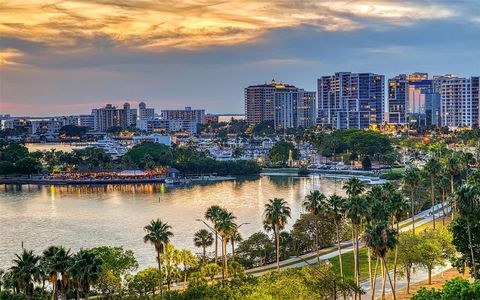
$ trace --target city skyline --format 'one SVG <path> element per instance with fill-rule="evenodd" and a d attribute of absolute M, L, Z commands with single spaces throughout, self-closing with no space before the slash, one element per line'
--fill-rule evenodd
<path fill-rule="evenodd" d="M 89 113 L 92 108 L 108 103 L 119 105 L 127 101 L 136 106 L 142 100 L 158 110 L 182 108 L 186 106 L 201 107 L 212 113 L 243 113 L 243 89 L 247 86 L 264 82 L 272 79 L 300 86 L 306 90 L 316 90 L 316 80 L 322 76 L 338 72 L 373 72 L 390 78 L 402 73 L 427 72 L 431 75 L 453 73 L 463 77 L 477 76 L 480 69 L 478 50 L 480 46 L 480 31 L 479 6 L 473 1 L 426 1 L 421 3 L 410 1 L 307 1 L 300 4 L 282 0 L 274 5 L 252 0 L 242 4 L 184 1 L 180 4 L 168 3 L 161 4 L 145 1 L 134 4 L 80 0 L 46 5 L 36 4 L 32 1 L 7 1 L 2 4 L 0 38 L 0 114 L 47 116 L 71 113 Z"/>

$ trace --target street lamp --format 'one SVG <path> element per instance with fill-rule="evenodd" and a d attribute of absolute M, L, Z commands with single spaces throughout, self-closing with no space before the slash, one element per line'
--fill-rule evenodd
<path fill-rule="evenodd" d="M 205 224 L 209 230 L 213 232 L 222 242 L 223 240 L 221 236 L 218 231 L 217 231 L 202 219 L 195 219 L 195 221 L 201 222 Z"/>

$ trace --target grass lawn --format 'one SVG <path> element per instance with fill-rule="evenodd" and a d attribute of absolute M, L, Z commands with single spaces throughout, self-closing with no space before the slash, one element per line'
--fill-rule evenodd
<path fill-rule="evenodd" d="M 354 258 L 353 251 L 346 253 L 342 253 L 343 273 L 344 271 L 345 278 L 352 279 L 353 281 L 354 267 Z M 368 257 L 366 248 L 359 248 L 360 270 L 360 281 L 367 280 L 369 276 L 368 265 Z M 330 259 L 329 260 L 338 274 L 340 274 L 339 258 L 337 256 Z M 375 266 L 375 260 L 372 260 L 372 273 Z"/>

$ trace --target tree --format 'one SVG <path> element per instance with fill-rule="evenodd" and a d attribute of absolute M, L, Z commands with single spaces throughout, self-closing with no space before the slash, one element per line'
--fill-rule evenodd
<path fill-rule="evenodd" d="M 337 248 L 339 261 L 340 271 L 340 275 L 342 279 L 344 279 L 342 258 L 340 232 L 340 223 L 342 222 L 343 216 L 345 199 L 335 194 L 333 194 L 327 199 L 326 203 L 327 211 L 333 218 L 335 226 L 336 236 Z"/>
<path fill-rule="evenodd" d="M 34 282 L 39 280 L 42 276 L 43 270 L 40 264 L 40 257 L 34 254 L 33 251 L 28 251 L 24 249 L 20 255 L 16 254 L 13 261 L 14 265 L 10 268 L 11 274 L 13 281 L 17 284 L 19 289 L 23 292 L 27 299 L 27 300 L 32 299 L 34 288 Z"/>
<path fill-rule="evenodd" d="M 291 232 L 292 242 L 295 247 L 296 253 L 301 253 L 308 252 L 333 245 L 335 241 L 335 229 L 332 225 L 334 221 L 333 217 L 323 212 L 316 215 L 309 213 L 305 214 L 301 214 L 294 224 Z M 282 231 L 281 236 L 285 233 Z M 280 239 L 281 243 L 282 239 Z"/>
<path fill-rule="evenodd" d="M 15 165 L 15 169 L 17 173 L 21 174 L 25 174 L 29 175 L 38 173 L 40 172 L 42 168 L 40 163 L 38 160 L 31 157 L 24 157 L 16 162 Z"/>
<path fill-rule="evenodd" d="M 192 268 L 193 268 L 197 267 L 198 263 L 196 256 L 189 250 L 184 249 L 179 251 L 179 258 L 183 266 L 184 278 L 184 287 L 188 286 L 187 285 L 187 281 L 188 271 Z"/>
<path fill-rule="evenodd" d="M 269 203 L 265 204 L 264 219 L 264 225 L 267 230 L 273 230 L 274 232 L 276 244 L 276 253 L 277 271 L 279 271 L 280 265 L 279 266 L 280 255 L 280 251 L 279 238 L 280 230 L 282 230 L 287 222 L 287 220 L 291 215 L 291 210 L 286 201 L 280 198 L 276 198 L 272 199 L 269 199 Z"/>
<path fill-rule="evenodd" d="M 410 291 L 410 284 L 411 280 L 412 270 L 414 266 L 418 261 L 418 246 L 420 242 L 419 236 L 416 235 L 411 232 L 404 232 L 399 235 L 398 248 L 398 255 L 397 257 L 399 266 L 403 269 L 406 279 L 406 290 L 408 295 Z"/>
<path fill-rule="evenodd" d="M 432 207 L 433 225 L 434 230 L 436 227 L 435 216 L 434 212 L 435 200 L 435 183 L 436 177 L 440 174 L 442 166 L 441 165 L 438 160 L 434 158 L 430 158 L 427 162 L 424 168 L 428 175 L 429 175 L 431 184 L 431 203 Z"/>
<path fill-rule="evenodd" d="M 455 196 L 458 209 L 460 218 L 464 219 L 467 225 L 468 245 L 470 252 L 470 265 L 472 268 L 472 274 L 474 278 L 478 278 L 477 268 L 477 264 L 475 260 L 474 247 L 475 246 L 473 242 L 472 233 L 472 220 L 476 220 L 477 224 L 479 219 L 478 214 L 480 211 L 480 187 L 468 184 L 464 184 L 456 191 Z"/>
<path fill-rule="evenodd" d="M 404 184 L 409 187 L 410 191 L 411 210 L 412 226 L 412 231 L 415 235 L 415 212 L 416 214 L 415 207 L 415 193 L 420 177 L 418 170 L 419 169 L 413 168 L 409 168 L 405 170 L 404 177 Z"/>
<path fill-rule="evenodd" d="M 224 209 L 217 205 L 211 205 L 207 210 L 205 214 L 205 218 L 213 223 L 214 227 L 214 229 L 221 213 Z M 217 263 L 218 257 L 218 233 L 219 232 L 215 231 L 215 263 Z"/>
<path fill-rule="evenodd" d="M 219 216 L 215 225 L 215 230 L 220 234 L 222 241 L 222 278 L 224 279 L 228 276 L 227 271 L 228 273 L 227 256 L 227 243 L 229 239 L 237 230 L 237 225 L 235 222 L 236 217 L 232 213 L 225 210 L 222 210 Z"/>
<path fill-rule="evenodd" d="M 321 192 L 317 190 L 315 191 L 311 191 L 309 195 L 306 196 L 303 205 L 307 211 L 317 217 L 323 209 L 325 200 L 326 200 L 326 196 L 324 194 L 320 193 Z M 318 236 L 318 229 L 315 233 L 315 247 L 317 255 L 317 260 L 319 263 L 320 259 L 319 257 Z"/>
<path fill-rule="evenodd" d="M 96 257 L 102 260 L 102 269 L 112 272 L 116 277 L 122 278 L 126 275 L 134 271 L 138 268 L 138 263 L 132 250 L 126 250 L 121 247 L 112 247 L 104 246 L 102 247 L 96 247 L 89 250 L 89 251 L 94 253 Z"/>
<path fill-rule="evenodd" d="M 71 265 L 71 256 L 70 249 L 66 249 L 63 247 L 59 247 L 53 246 L 46 249 L 43 253 L 42 261 L 45 269 L 51 280 L 54 284 L 55 290 L 55 294 L 60 293 L 62 297 L 62 299 L 66 300 L 68 289 L 68 284 L 69 280 L 68 275 L 68 271 Z"/>
<path fill-rule="evenodd" d="M 451 246 L 450 238 L 446 234 L 448 233 L 444 230 L 438 230 L 436 231 L 426 231 L 419 234 L 419 240 L 417 246 L 416 245 L 417 264 L 427 269 L 428 273 L 428 284 L 431 285 L 431 272 L 434 267 L 438 265 L 445 266 L 445 260 L 455 253 L 454 252 Z"/>
<path fill-rule="evenodd" d="M 223 269 L 215 263 L 209 263 L 202 268 L 202 272 L 208 277 L 213 281 L 216 274 L 217 274 Z"/>
<path fill-rule="evenodd" d="M 384 271 L 382 275 L 382 296 L 385 295 L 385 281 L 386 283 L 385 274 L 386 274 L 389 280 L 392 290 L 394 300 L 395 298 L 395 288 L 390 277 L 388 266 L 385 257 L 388 251 L 392 249 L 396 246 L 397 242 L 397 231 L 389 227 L 388 223 L 384 221 L 380 221 L 373 224 L 367 224 L 365 232 L 365 242 L 367 246 L 371 248 L 377 257 L 377 265 L 375 269 L 373 278 L 375 279 L 377 274 L 378 264 L 378 259 L 380 259 Z M 376 280 L 374 280 L 371 295 L 371 299 L 375 299 L 375 284 Z"/>
<path fill-rule="evenodd" d="M 59 129 L 59 135 L 64 135 L 64 136 L 69 138 L 76 137 L 80 138 L 84 136 L 88 130 L 88 127 L 72 125 L 65 125 Z"/>
<path fill-rule="evenodd" d="M 258 232 L 253 234 L 247 239 L 241 242 L 237 250 L 237 260 L 241 261 L 242 265 L 249 268 L 258 266 L 262 266 L 266 263 L 274 260 L 274 256 L 275 246 L 271 239 L 264 232 Z"/>
<path fill-rule="evenodd" d="M 351 177 L 344 183 L 343 188 L 346 192 L 346 194 L 350 197 L 357 196 L 361 194 L 365 191 L 365 183 L 361 181 L 361 180 L 354 176 L 352 177 Z"/>
<path fill-rule="evenodd" d="M 364 170 L 371 170 L 372 168 L 372 164 L 371 160 L 369 156 L 365 156 L 362 160 L 362 165 Z"/>
<path fill-rule="evenodd" d="M 232 262 L 235 262 L 235 243 L 238 243 L 242 241 L 243 239 L 237 229 L 230 237 L 229 240 L 231 244 L 232 250 Z"/>
<path fill-rule="evenodd" d="M 158 284 L 159 278 L 159 274 L 158 269 L 154 268 L 148 268 L 143 270 L 142 270 L 133 275 L 128 275 L 126 278 L 129 293 L 133 296 L 139 297 L 143 299 L 148 299 L 148 294 L 150 291 L 152 295 L 155 296 L 155 289 Z"/>
<path fill-rule="evenodd" d="M 72 256 L 72 263 L 68 271 L 71 275 L 73 280 L 75 280 L 81 288 L 84 296 L 85 300 L 88 300 L 89 298 L 90 287 L 96 283 L 99 280 L 102 269 L 102 265 L 103 261 L 91 250 L 81 250 Z"/>
<path fill-rule="evenodd" d="M 203 251 L 202 258 L 202 265 L 206 265 L 206 247 L 208 247 L 212 245 L 214 240 L 213 237 L 212 233 L 205 229 L 200 229 L 202 230 L 197 231 L 194 236 L 194 245 L 197 247 L 202 247 Z"/>
<path fill-rule="evenodd" d="M 160 297 L 163 297 L 163 289 L 162 266 L 162 255 L 166 246 L 170 242 L 170 238 L 173 237 L 173 233 L 171 231 L 171 227 L 166 223 L 164 223 L 159 219 L 153 220 L 143 229 L 148 233 L 144 237 L 144 242 L 153 244 L 155 248 L 157 255 L 157 259 L 159 274 L 159 283 Z"/>
<path fill-rule="evenodd" d="M 445 169 L 447 173 L 450 177 L 450 191 L 453 196 L 454 192 L 454 177 L 462 172 L 463 169 L 462 164 L 460 160 L 456 155 L 452 154 L 451 156 L 447 157 L 445 161 L 444 160 Z M 455 203 L 454 201 L 451 208 L 452 214 L 452 219 L 453 219 L 455 208 L 456 210 Z"/>
<path fill-rule="evenodd" d="M 346 191 L 350 195 L 345 204 L 345 213 L 347 218 L 350 219 L 352 226 L 353 239 L 354 255 L 355 282 L 358 286 L 359 282 L 360 271 L 359 256 L 359 228 L 367 211 L 368 205 L 366 201 L 365 197 Z M 358 188 L 354 189 L 355 190 L 359 190 Z"/>
<path fill-rule="evenodd" d="M 277 163 L 286 164 L 289 158 L 289 154 L 291 150 L 292 153 L 292 159 L 294 160 L 298 160 L 299 156 L 299 151 L 295 147 L 293 143 L 285 141 L 279 141 L 273 145 L 268 154 L 270 159 L 273 163 Z"/>

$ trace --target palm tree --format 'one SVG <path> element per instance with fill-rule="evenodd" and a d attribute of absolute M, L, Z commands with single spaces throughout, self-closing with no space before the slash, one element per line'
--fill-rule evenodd
<path fill-rule="evenodd" d="M 409 168 L 405 170 L 404 177 L 404 184 L 408 186 L 410 189 L 410 194 L 412 221 L 412 231 L 415 235 L 415 191 L 418 185 L 419 179 L 420 181 L 420 176 L 417 168 Z"/>
<path fill-rule="evenodd" d="M 197 257 L 189 250 L 187 250 L 183 249 L 178 252 L 179 258 L 183 266 L 184 276 L 184 288 L 188 287 L 187 286 L 187 282 L 188 272 L 189 269 L 197 267 L 198 263 Z"/>
<path fill-rule="evenodd" d="M 205 229 L 200 229 L 202 230 L 197 231 L 194 236 L 194 243 L 196 247 L 203 247 L 202 264 L 204 266 L 206 262 L 206 247 L 208 247 L 212 245 L 214 240 L 213 237 L 212 233 Z"/>
<path fill-rule="evenodd" d="M 40 263 L 40 257 L 34 254 L 33 251 L 24 249 L 20 255 L 16 254 L 13 261 L 14 265 L 9 269 L 12 273 L 12 278 L 18 286 L 19 289 L 22 290 L 27 299 L 31 299 L 33 295 L 34 287 L 34 282 L 40 280 L 42 276 L 43 271 L 42 267 Z"/>
<path fill-rule="evenodd" d="M 471 217 L 479 212 L 480 204 L 480 190 L 478 186 L 467 184 L 463 184 L 456 192 L 455 196 L 458 207 L 460 217 L 464 218 L 467 224 L 467 229 L 469 246 L 471 257 L 471 262 L 473 274 L 474 278 L 477 278 L 477 272 L 476 268 L 474 252 L 473 247 L 471 229 Z"/>
<path fill-rule="evenodd" d="M 446 215 L 445 206 L 445 199 L 446 201 L 448 195 L 448 191 L 450 187 L 450 180 L 449 175 L 443 172 L 439 176 L 437 184 L 439 187 L 441 191 L 442 197 L 442 224 L 445 225 L 445 219 Z"/>
<path fill-rule="evenodd" d="M 462 168 L 462 163 L 458 157 L 458 156 L 452 154 L 452 155 L 447 158 L 445 162 L 445 169 L 447 173 L 450 177 L 450 191 L 451 195 L 454 195 L 454 177 L 462 172 L 463 166 Z M 451 216 L 453 220 L 454 215 L 454 211 L 456 208 L 455 201 L 454 201 L 451 206 Z"/>
<path fill-rule="evenodd" d="M 173 237 L 173 233 L 170 231 L 172 227 L 167 224 L 168 223 L 164 223 L 160 219 L 152 220 L 144 229 L 147 233 L 144 237 L 144 242 L 153 244 L 155 248 L 157 255 L 157 260 L 159 272 L 159 281 L 160 299 L 163 295 L 163 289 L 162 266 L 162 261 L 161 256 L 163 253 L 166 245 L 170 242 L 170 238 Z"/>
<path fill-rule="evenodd" d="M 205 218 L 213 223 L 214 228 L 218 220 L 220 213 L 225 210 L 224 209 L 217 205 L 213 205 L 208 208 L 205 214 Z M 215 263 L 217 263 L 218 257 L 218 234 L 219 233 L 215 232 Z"/>
<path fill-rule="evenodd" d="M 442 166 L 441 165 L 438 160 L 434 158 L 430 158 L 425 165 L 424 169 L 428 174 L 430 176 L 431 188 L 431 202 L 432 208 L 433 226 L 434 230 L 436 227 L 435 216 L 434 212 L 435 200 L 435 180 L 438 175 L 441 171 Z"/>
<path fill-rule="evenodd" d="M 72 257 L 72 264 L 69 270 L 69 272 L 74 280 L 77 282 L 83 293 L 85 300 L 88 300 L 89 298 L 90 287 L 97 282 L 100 276 L 102 269 L 103 261 L 94 252 L 82 249 L 74 255 Z M 78 288 L 77 290 L 77 297 L 78 295 Z"/>
<path fill-rule="evenodd" d="M 328 198 L 326 202 L 327 210 L 333 217 L 335 224 L 336 234 L 337 246 L 341 278 L 343 279 L 343 267 L 342 258 L 340 234 L 340 223 L 342 220 L 343 216 L 345 199 L 335 194 L 334 194 Z"/>
<path fill-rule="evenodd" d="M 267 230 L 273 230 L 274 232 L 276 244 L 276 253 L 277 271 L 279 271 L 280 249 L 279 238 L 280 230 L 282 230 L 287 222 L 287 220 L 291 215 L 291 210 L 287 203 L 284 199 L 278 198 L 269 199 L 269 203 L 265 204 L 264 219 L 264 225 Z"/>
<path fill-rule="evenodd" d="M 239 232 L 237 231 L 235 231 L 229 239 L 231 243 L 232 249 L 232 261 L 235 262 L 235 243 L 238 243 L 242 241 L 243 239 Z"/>
<path fill-rule="evenodd" d="M 323 194 L 319 192 L 321 191 L 315 190 L 317 191 L 311 191 L 309 195 L 306 196 L 303 205 L 308 212 L 312 214 L 317 218 L 324 207 L 324 203 L 327 197 Z M 315 231 L 315 245 L 317 256 L 317 260 L 319 263 L 320 259 L 319 257 L 318 236 L 318 227 Z"/>
<path fill-rule="evenodd" d="M 354 278 L 357 285 L 359 284 L 360 269 L 359 268 L 359 228 L 362 222 L 368 208 L 365 197 L 359 195 L 355 196 L 350 196 L 347 200 L 345 206 L 346 210 L 345 211 L 347 218 L 349 218 L 352 224 L 353 241 L 354 255 L 354 265 L 355 273 Z"/>
<path fill-rule="evenodd" d="M 352 196 L 357 196 L 361 194 L 365 191 L 366 188 L 365 183 L 360 180 L 356 177 L 352 177 L 344 183 L 343 188 L 346 192 L 347 196 L 351 197 Z"/>
<path fill-rule="evenodd" d="M 71 258 L 70 249 L 66 249 L 62 247 L 53 246 L 46 249 L 43 253 L 42 259 L 45 269 L 54 285 L 54 295 L 56 299 L 59 292 L 63 299 L 67 299 L 68 285 L 69 284 L 68 271 L 71 265 Z"/>
<path fill-rule="evenodd" d="M 227 275 L 227 243 L 229 239 L 237 230 L 237 225 L 235 222 L 236 217 L 231 213 L 223 209 L 218 217 L 217 222 L 215 226 L 215 230 L 220 234 L 222 241 L 222 277 L 224 280 Z"/>
<path fill-rule="evenodd" d="M 377 257 L 377 263 L 380 258 L 382 264 L 382 268 L 384 271 L 382 275 L 382 299 L 384 298 L 385 292 L 385 275 L 387 276 L 392 289 L 393 298 L 396 299 L 395 291 L 395 287 L 394 287 L 388 271 L 388 266 L 385 258 L 387 251 L 392 249 L 396 246 L 397 242 L 397 231 L 389 227 L 388 222 L 381 221 L 373 224 L 367 225 L 364 238 L 366 245 L 373 250 Z M 375 299 L 375 285 L 376 279 L 373 283 L 373 287 L 371 290 L 371 300 Z M 378 266 L 377 264 L 374 274 L 374 278 L 376 278 Z"/>
<path fill-rule="evenodd" d="M 390 198 L 390 207 L 392 215 L 392 226 L 395 225 L 398 233 L 399 231 L 399 227 L 400 219 L 405 216 L 408 211 L 410 207 L 409 203 L 403 196 L 403 195 L 393 190 L 393 192 Z M 395 247 L 394 261 L 393 280 L 393 285 L 396 289 L 397 272 L 398 254 L 398 243 Z M 390 184 L 387 185 L 391 186 Z"/>

